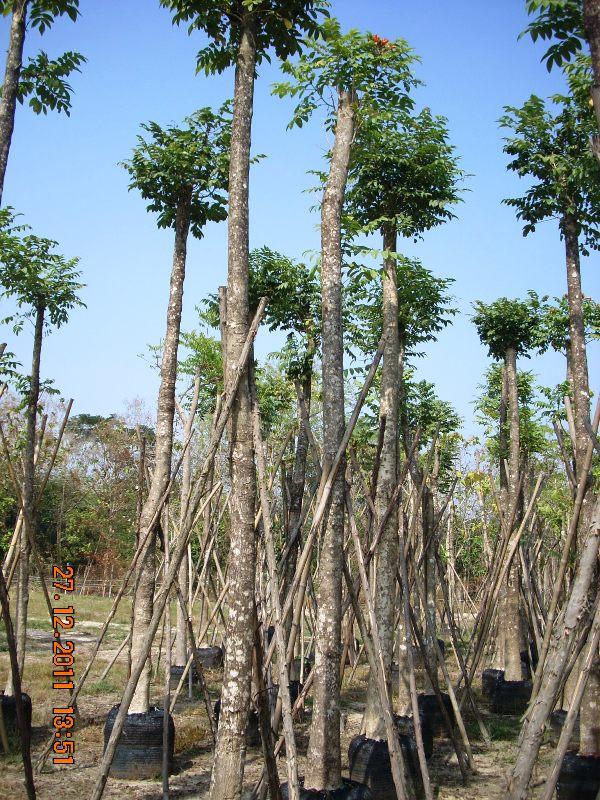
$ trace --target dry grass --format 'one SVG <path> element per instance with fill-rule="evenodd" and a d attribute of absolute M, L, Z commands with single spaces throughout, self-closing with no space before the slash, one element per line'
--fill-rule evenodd
<path fill-rule="evenodd" d="M 100 681 L 100 676 L 126 634 L 130 610 L 128 599 L 124 599 L 124 607 L 117 613 L 116 625 L 92 670 L 80 697 L 79 708 L 81 719 L 75 730 L 76 762 L 74 767 L 55 767 L 50 764 L 36 780 L 39 800 L 87 800 L 95 780 L 103 746 L 103 725 L 108 711 L 118 701 L 126 679 L 126 661 L 123 653 L 105 680 Z M 504 797 L 505 775 L 513 760 L 513 744 L 518 731 L 518 719 L 495 717 L 487 713 L 486 717 L 493 740 L 491 749 L 485 750 L 477 737 L 477 727 L 472 720 L 466 720 L 472 740 L 476 770 L 467 787 L 463 786 L 455 757 L 447 740 L 437 740 L 430 768 L 439 800 L 499 800 Z M 174 716 L 176 729 L 175 772 L 171 779 L 173 800 L 207 797 L 212 759 L 211 739 L 203 700 L 194 689 L 194 700 L 178 702 Z M 50 732 L 51 708 L 66 701 L 66 693 L 51 690 L 51 638 L 35 638 L 31 640 L 24 679 L 24 688 L 33 699 L 33 761 L 42 753 Z M 343 687 L 343 717 L 342 752 L 344 773 L 348 770 L 347 755 L 349 741 L 359 732 L 368 676 L 367 666 L 360 664 L 351 683 L 348 669 Z M 74 603 L 79 623 L 76 633 L 87 633 L 76 646 L 76 675 L 80 673 L 90 654 L 95 635 L 113 603 L 107 598 L 75 596 Z M 109 799 L 159 800 L 163 795 L 159 781 L 128 782 L 109 780 L 105 794 Z M 2 756 L 0 775 L 0 798 L 25 799 L 20 760 L 16 755 Z M 250 749 L 247 754 L 244 798 L 248 797 L 252 786 L 262 771 L 261 749 Z M 303 721 L 296 726 L 300 772 L 304 767 L 310 719 L 310 701 Z M 46 610 L 41 593 L 34 592 L 30 605 L 32 617 L 42 623 Z M 206 678 L 212 700 L 216 700 L 220 691 L 221 673 L 217 670 L 207 672 Z M 158 679 L 153 685 L 153 698 L 157 705 L 162 705 L 163 671 L 161 667 Z M 8 659 L 4 648 L 0 646 L 0 680 L 4 680 L 8 670 Z M 541 770 L 545 769 L 552 750 L 547 745 L 542 749 Z M 285 780 L 285 761 L 279 759 L 280 776 Z M 48 625 L 31 627 L 33 633 L 48 630 Z"/>

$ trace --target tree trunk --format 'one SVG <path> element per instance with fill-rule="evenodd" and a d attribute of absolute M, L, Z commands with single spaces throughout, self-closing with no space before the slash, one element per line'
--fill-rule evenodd
<path fill-rule="evenodd" d="M 575 440 L 573 444 L 575 481 L 581 481 L 589 438 L 586 427 L 590 419 L 590 396 L 583 309 L 578 231 L 576 220 L 571 215 L 565 215 L 561 222 L 561 229 L 564 237 L 567 275 L 567 293 L 569 312 L 569 352 L 570 380 L 573 398 L 573 419 Z M 600 669 L 600 660 L 596 659 L 592 667 L 581 704 L 580 751 L 581 755 L 594 755 L 600 751 L 600 733 L 597 722 Z M 590 481 L 590 487 L 585 491 L 578 527 L 578 542 L 582 540 L 589 525 L 594 501 Z M 588 21 L 587 13 L 590 3 L 586 3 L 586 26 Z M 597 569 L 594 584 L 598 583 Z"/>
<path fill-rule="evenodd" d="M 319 573 L 318 606 L 315 636 L 316 645 L 314 675 L 314 703 L 305 777 L 305 787 L 320 790 L 337 789 L 341 783 L 340 722 L 339 698 L 341 623 L 341 590 L 344 526 L 344 467 L 342 463 L 334 485 L 324 526 Z M 355 123 L 354 98 L 350 92 L 339 91 L 336 128 L 329 173 L 322 202 L 321 225 L 322 264 L 321 269 L 323 345 L 322 362 L 323 422 L 323 474 L 328 475 L 344 434 L 344 377 L 343 373 L 341 217 Z"/>
<path fill-rule="evenodd" d="M 226 652 L 220 715 L 210 789 L 210 800 L 234 800 L 241 796 L 245 751 L 245 735 L 250 696 L 254 622 L 255 555 L 256 549 L 254 526 L 255 498 L 256 494 L 249 369 L 245 369 L 232 410 L 229 433 L 231 452 L 230 532 L 229 581 L 233 589 L 228 596 L 229 612 L 226 634 Z M 249 328 L 248 284 L 249 268 L 249 178 L 251 131 L 256 53 L 254 30 L 247 25 L 242 29 L 236 65 L 229 181 L 228 268 L 226 337 L 226 392 L 231 386 Z"/>
<path fill-rule="evenodd" d="M 35 479 L 35 460 L 37 416 L 40 388 L 40 369 L 45 309 L 44 305 L 39 305 L 36 310 L 31 372 L 26 411 L 26 438 L 23 465 L 22 499 L 23 505 L 23 523 L 20 536 L 19 572 L 17 593 L 16 630 L 17 655 L 20 675 L 23 676 L 25 662 L 29 589 L 31 542 L 36 539 Z M 7 693 L 12 693 L 12 682 L 10 678 L 7 684 Z"/>
<path fill-rule="evenodd" d="M 13 132 L 20 73 L 22 65 L 23 50 L 26 32 L 26 24 L 27 8 L 29 0 L 18 0 L 14 4 L 11 21 L 8 50 L 5 70 L 4 81 L 2 85 L 2 96 L 0 100 L 0 204 L 1 204 L 6 171 Z"/>
<path fill-rule="evenodd" d="M 173 440 L 173 427 L 175 408 L 175 393 L 177 374 L 177 362 L 186 262 L 187 243 L 190 221 L 191 186 L 182 191 L 178 206 L 175 223 L 175 238 L 165 336 L 161 367 L 161 378 L 158 396 L 154 467 L 150 487 L 140 515 L 140 540 L 145 539 L 161 499 L 170 480 Z M 152 617 L 155 582 L 155 556 L 156 522 L 155 529 L 151 531 L 144 550 L 140 556 L 138 578 L 133 615 L 131 652 L 132 664 L 138 658 L 148 626 Z M 148 658 L 130 705 L 128 713 L 146 713 L 149 707 L 150 697 L 151 664 Z"/>
<path fill-rule="evenodd" d="M 396 259 L 392 256 L 385 258 L 382 276 L 383 306 L 383 332 L 385 340 L 381 378 L 380 409 L 380 422 L 384 427 L 375 499 L 375 530 L 379 529 L 380 521 L 385 515 L 398 481 L 399 354 L 398 301 L 396 270 Z M 375 555 L 374 608 L 382 650 L 386 681 L 390 695 L 390 678 L 393 648 L 396 589 L 396 574 L 398 555 L 398 512 L 395 504 L 381 535 Z M 371 739 L 385 739 L 384 717 L 380 702 L 376 675 L 370 673 L 363 725 L 364 734 Z M 383 230 L 383 247 L 385 252 L 396 253 L 396 229 L 390 225 Z"/>
<path fill-rule="evenodd" d="M 520 443 L 516 351 L 513 346 L 507 349 L 505 364 L 508 428 L 508 501 L 504 508 L 507 518 L 519 492 L 519 475 Z M 509 681 L 522 681 L 521 657 L 521 634 L 519 600 L 519 560 L 514 558 L 508 573 L 505 594 L 504 614 L 505 678 Z M 520 523 L 520 514 L 515 515 L 515 526 Z"/>
<path fill-rule="evenodd" d="M 302 381 L 296 381 L 298 425 L 293 467 L 291 476 L 288 481 L 289 499 L 288 533 L 295 536 L 285 565 L 283 598 L 287 596 L 295 575 L 300 539 L 298 528 L 300 523 L 306 480 L 306 468 L 309 445 L 307 428 L 303 421 L 304 415 L 308 416 L 310 412 L 311 394 L 311 375 L 307 375 Z M 296 667 L 296 663 L 294 658 L 289 666 L 291 680 L 299 680 L 300 672 Z M 289 638 L 292 625 L 292 615 L 288 615 L 284 625 L 286 642 Z"/>
<path fill-rule="evenodd" d="M 593 102 L 599 129 L 600 129 L 600 0 L 584 0 L 583 5 L 585 34 L 590 48 L 594 83 L 592 89 Z"/>
<path fill-rule="evenodd" d="M 183 414 L 181 407 L 177 405 L 180 417 L 183 424 L 183 443 L 189 443 L 183 455 L 180 503 L 180 517 L 179 528 L 183 529 L 192 487 L 192 467 L 191 460 L 192 450 L 190 441 L 193 431 L 198 404 L 200 381 L 200 376 L 197 374 L 194 384 L 190 408 L 187 417 Z M 188 659 L 187 610 L 177 603 L 175 649 L 173 665 L 178 666 L 185 666 Z M 189 601 L 190 560 L 188 547 L 188 552 L 183 558 L 179 569 L 178 578 L 179 587 L 184 598 Z M 210 504 L 204 512 L 205 518 L 210 519 Z"/>

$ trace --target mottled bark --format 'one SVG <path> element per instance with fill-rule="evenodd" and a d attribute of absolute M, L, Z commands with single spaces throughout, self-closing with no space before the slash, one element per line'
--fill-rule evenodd
<path fill-rule="evenodd" d="M 392 256 L 385 259 L 382 275 L 383 317 L 383 333 L 385 340 L 381 378 L 380 407 L 380 423 L 384 428 L 375 498 L 375 530 L 379 530 L 380 522 L 384 517 L 397 484 L 398 474 L 399 355 L 398 300 L 396 269 L 396 259 Z M 396 504 L 387 520 L 379 541 L 375 556 L 374 609 L 381 644 L 385 677 L 390 695 L 390 682 L 393 647 L 396 588 L 396 574 L 398 555 L 398 512 Z M 385 739 L 385 725 L 380 701 L 376 675 L 370 673 L 362 731 L 371 739 Z M 396 229 L 390 225 L 383 230 L 383 247 L 385 252 L 392 253 L 396 251 Z"/>
<path fill-rule="evenodd" d="M 176 214 L 174 251 L 170 281 L 170 288 L 158 394 L 154 465 L 150 487 L 140 515 L 140 541 L 145 539 L 170 479 L 173 442 L 173 428 L 175 409 L 175 393 L 177 374 L 177 364 L 186 262 L 187 244 L 190 221 L 191 186 L 182 191 Z M 143 640 L 152 617 L 155 576 L 156 522 L 140 557 L 132 625 L 131 659 L 133 664 L 143 650 Z M 150 699 L 151 662 L 149 657 L 139 679 L 128 713 L 144 713 L 148 711 Z"/>
<path fill-rule="evenodd" d="M 27 9 L 29 0 L 16 0 L 13 7 L 9 37 L 9 43 L 4 78 L 2 86 L 2 96 L 0 100 L 0 204 L 1 204 L 6 171 L 13 132 L 20 74 L 22 66 L 23 50 L 26 32 L 26 23 Z"/>
<path fill-rule="evenodd" d="M 506 354 L 505 366 L 507 401 L 508 433 L 508 502 L 505 508 L 506 516 L 517 501 L 519 487 L 520 439 L 517 377 L 516 362 L 516 351 L 514 347 L 509 347 Z M 505 660 L 505 680 L 516 681 L 523 679 L 520 657 L 521 645 L 521 632 L 519 602 L 519 561 L 514 557 L 508 573 L 505 591 L 505 601 L 503 609 Z M 516 514 L 515 519 L 515 527 L 519 525 L 521 514 Z"/>
<path fill-rule="evenodd" d="M 256 495 L 249 372 L 247 368 L 241 379 L 232 410 L 230 429 L 230 469 L 231 473 L 229 581 L 233 589 L 228 596 L 229 614 L 226 633 L 226 650 L 220 715 L 210 789 L 210 800 L 235 800 L 241 796 L 245 751 L 245 734 L 250 695 L 250 685 L 252 666 L 255 569 L 255 551 L 254 516 Z M 236 63 L 229 182 L 228 267 L 226 337 L 226 364 L 225 387 L 229 392 L 249 328 L 248 284 L 249 266 L 249 169 L 256 49 L 253 29 L 247 26 L 242 29 Z"/>
<path fill-rule="evenodd" d="M 344 469 L 342 464 L 334 485 L 324 526 L 319 573 L 318 606 L 315 636 L 316 642 L 313 697 L 314 703 L 305 777 L 305 787 L 321 790 L 339 788 L 341 780 L 339 682 L 341 629 L 341 589 L 344 525 Z M 340 91 L 339 96 L 335 136 L 328 177 L 322 202 L 321 225 L 322 351 L 323 417 L 323 473 L 328 475 L 344 434 L 344 396 L 341 271 L 342 265 L 341 238 L 341 217 L 355 123 L 354 98 L 350 92 Z"/>
<path fill-rule="evenodd" d="M 586 427 L 590 420 L 590 395 L 583 308 L 578 230 L 577 222 L 571 215 L 565 215 L 561 221 L 561 229 L 564 237 L 567 275 L 567 294 L 569 313 L 569 375 L 573 398 L 574 456 L 574 469 L 576 481 L 581 480 L 585 470 L 584 466 L 589 439 Z M 584 756 L 598 753 L 599 735 L 597 723 L 598 695 L 600 676 L 600 658 L 592 666 L 581 704 L 580 751 Z M 590 478 L 583 499 L 578 530 L 578 542 L 582 541 L 589 525 L 594 501 Z M 588 22 L 589 10 L 587 6 L 599 4 L 586 3 L 586 26 Z M 597 569 L 593 584 L 597 590 L 598 576 Z M 589 30 L 598 33 L 590 19 Z"/>

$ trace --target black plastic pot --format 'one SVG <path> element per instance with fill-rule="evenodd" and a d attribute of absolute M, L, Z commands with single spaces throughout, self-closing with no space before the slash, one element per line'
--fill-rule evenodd
<path fill-rule="evenodd" d="M 170 688 L 172 692 L 175 691 L 182 677 L 185 667 L 177 665 L 175 666 L 171 666 L 170 671 Z M 196 685 L 197 679 L 197 673 L 193 664 L 189 671 L 178 699 L 185 699 L 187 696 L 187 689 L 189 678 L 189 672 L 192 672 L 192 683 Z"/>
<path fill-rule="evenodd" d="M 557 710 L 552 712 L 547 722 L 548 741 L 553 745 L 557 746 L 567 715 L 567 711 L 563 710 Z M 577 750 L 579 747 L 579 716 L 577 716 L 571 737 L 568 746 L 568 750 Z"/>
<path fill-rule="evenodd" d="M 15 696 L 2 694 L 0 698 L 4 723 L 9 740 L 16 740 L 18 743 L 19 729 L 17 717 Z M 31 733 L 32 709 L 32 704 L 30 696 L 22 692 L 22 703 L 24 711 L 26 726 Z"/>
<path fill-rule="evenodd" d="M 303 676 L 305 680 L 308 676 L 313 668 L 313 664 L 312 659 L 308 658 L 304 658 L 304 672 Z M 294 673 L 299 677 L 301 673 L 301 667 L 302 659 L 298 657 L 294 659 L 293 668 Z"/>
<path fill-rule="evenodd" d="M 436 695 L 434 694 L 418 694 L 418 700 L 419 710 L 431 729 L 434 738 L 448 735 L 447 725 Z M 449 695 L 441 692 L 442 701 L 448 713 L 452 726 L 455 727 L 455 715 Z"/>
<path fill-rule="evenodd" d="M 361 735 L 353 738 L 350 743 L 348 752 L 350 777 L 359 783 L 367 786 L 370 790 L 374 800 L 396 800 L 397 796 L 392 773 L 388 744 L 386 740 L 374 740 Z M 401 734 L 399 738 L 406 772 L 405 779 L 414 784 L 417 794 L 421 794 L 422 784 L 416 742 L 413 736 Z"/>
<path fill-rule="evenodd" d="M 250 747 L 255 747 L 260 745 L 261 743 L 258 712 L 251 708 L 248 713 L 248 719 L 246 731 L 246 744 Z M 214 705 L 214 716 L 216 725 L 218 726 L 220 713 L 221 701 L 219 698 Z"/>
<path fill-rule="evenodd" d="M 503 715 L 510 715 L 521 716 L 525 711 L 527 707 L 531 696 L 532 688 L 532 683 L 529 681 L 502 681 L 496 688 L 494 692 L 491 696 L 491 702 L 490 706 L 492 713 Z"/>
<path fill-rule="evenodd" d="M 197 650 L 198 659 L 204 668 L 209 669 L 214 669 L 222 666 L 224 657 L 224 652 L 222 647 L 212 646 L 213 647 L 201 648 Z"/>
<path fill-rule="evenodd" d="M 430 758 L 433 752 L 433 733 L 428 721 L 421 712 L 420 717 L 421 729 L 426 760 Z M 412 717 L 406 716 L 394 715 L 394 721 L 400 735 L 411 737 L 416 741 L 414 721 Z"/>
<path fill-rule="evenodd" d="M 600 787 L 600 756 L 582 756 L 574 752 L 567 752 L 563 760 L 556 787 L 557 800 L 596 800 Z"/>
<path fill-rule="evenodd" d="M 112 761 L 110 772 L 111 777 L 133 780 L 153 778 L 160 775 L 162 771 L 163 739 L 163 710 L 153 706 L 148 713 L 128 714 Z M 108 714 L 104 729 L 104 744 L 105 748 L 112 732 L 119 705 L 115 705 Z M 171 715 L 169 715 L 169 737 L 168 748 L 169 772 L 172 768 L 175 734 L 175 727 Z"/>
<path fill-rule="evenodd" d="M 301 787 L 300 794 L 300 800 L 376 800 L 367 787 L 349 779 L 342 778 L 342 786 L 334 790 L 325 790 L 321 791 L 303 788 L 303 777 L 299 779 Z M 288 783 L 281 783 L 281 791 L 283 800 L 289 800 Z"/>
<path fill-rule="evenodd" d="M 481 682 L 482 682 L 482 692 L 483 696 L 489 699 L 495 694 L 497 688 L 504 680 L 504 670 L 490 668 L 483 670 Z"/>

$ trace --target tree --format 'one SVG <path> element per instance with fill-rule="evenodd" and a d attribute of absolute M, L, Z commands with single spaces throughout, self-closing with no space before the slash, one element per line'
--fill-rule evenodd
<path fill-rule="evenodd" d="M 581 473 L 588 440 L 586 428 L 590 415 L 590 393 L 585 339 L 584 300 L 581 283 L 580 256 L 600 247 L 600 171 L 589 147 L 589 138 L 595 127 L 591 109 L 575 96 L 571 97 L 556 96 L 552 99 L 554 107 L 549 109 L 541 98 L 533 96 L 519 109 L 508 107 L 500 123 L 514 133 L 506 139 L 505 152 L 513 158 L 508 167 L 533 183 L 522 197 L 504 201 L 516 209 L 517 217 L 524 222 L 523 235 L 531 234 L 541 222 L 553 218 L 559 218 L 560 235 L 565 247 L 569 320 L 569 362 L 572 385 L 575 425 L 574 444 L 576 475 Z M 591 506 L 588 497 L 581 522 L 586 526 Z"/>
<path fill-rule="evenodd" d="M 533 96 L 520 109 L 508 108 L 500 123 L 515 133 L 506 140 L 505 152 L 513 158 L 508 167 L 533 182 L 524 196 L 504 201 L 517 209 L 517 216 L 524 221 L 524 236 L 534 231 L 540 222 L 558 216 L 561 236 L 565 246 L 569 324 L 569 354 L 567 359 L 574 406 L 574 470 L 576 482 L 586 480 L 586 487 L 578 526 L 578 542 L 585 542 L 595 501 L 592 478 L 583 475 L 588 443 L 587 427 L 590 419 L 590 396 L 580 258 L 591 249 L 600 249 L 600 172 L 588 141 L 597 129 L 591 109 L 580 91 L 574 91 L 571 97 L 556 96 L 552 98 L 555 108 L 549 110 L 540 98 Z M 581 755 L 587 755 L 598 750 L 598 735 L 592 720 L 596 712 L 594 695 L 600 691 L 600 661 L 597 660 L 590 674 L 581 710 Z"/>
<path fill-rule="evenodd" d="M 42 51 L 23 68 L 23 52 L 27 28 L 36 29 L 41 35 L 50 28 L 57 17 L 66 15 L 74 22 L 78 17 L 79 0 L 0 0 L 0 12 L 4 15 L 12 14 L 4 79 L 1 91 L 0 110 L 0 203 L 2 198 L 5 177 L 13 131 L 17 101 L 21 103 L 29 96 L 29 104 L 35 113 L 47 113 L 48 109 L 70 113 L 71 101 L 71 88 L 66 79 L 87 60 L 78 52 L 69 51 L 54 60 L 49 59 L 46 53 Z"/>
<path fill-rule="evenodd" d="M 535 341 L 536 315 L 531 303 L 507 298 L 500 298 L 492 303 L 476 302 L 473 320 L 482 343 L 488 347 L 489 355 L 497 361 L 503 361 L 503 379 L 499 426 L 499 467 L 500 481 L 505 501 L 505 518 L 514 520 L 510 530 L 504 530 L 504 536 L 509 537 L 520 520 L 521 512 L 521 449 L 517 371 L 517 355 L 527 356 Z M 504 667 L 506 681 L 519 681 L 523 679 L 520 654 L 521 648 L 521 637 L 519 613 L 519 565 L 515 561 L 510 567 L 504 592 L 504 606 L 499 626 L 504 639 Z M 508 438 L 505 434 L 505 423 L 508 419 Z"/>
<path fill-rule="evenodd" d="M 159 227 L 173 228 L 175 236 L 157 406 L 156 435 L 152 480 L 140 515 L 139 528 L 140 541 L 146 541 L 138 563 L 138 577 L 132 624 L 131 655 L 134 660 L 139 654 L 145 633 L 152 616 L 155 578 L 155 542 L 158 524 L 158 510 L 171 475 L 178 354 L 186 263 L 188 232 L 200 238 L 207 222 L 225 220 L 228 161 L 231 128 L 228 107 L 224 106 L 216 112 L 204 107 L 185 120 L 185 126 L 181 128 L 170 126 L 164 129 L 152 122 L 142 126 L 150 138 L 138 137 L 138 145 L 124 165 L 131 177 L 130 188 L 137 188 L 148 202 L 147 210 L 156 212 Z M 146 713 L 149 708 L 151 665 L 148 659 L 130 706 L 129 713 Z"/>
<path fill-rule="evenodd" d="M 40 393 L 41 350 L 44 331 L 52 327 L 59 328 L 68 321 L 69 313 L 73 308 L 83 305 L 77 294 L 83 286 L 78 280 L 80 273 L 75 270 L 79 259 L 66 259 L 55 251 L 58 242 L 27 233 L 27 226 L 15 224 L 15 216 L 9 208 L 0 211 L 0 284 L 3 288 L 2 296 L 14 300 L 18 311 L 12 318 L 16 332 L 21 330 L 26 320 L 32 321 L 34 327 L 31 372 L 27 380 L 24 400 L 26 425 L 20 493 L 23 519 L 19 548 L 19 570 L 16 618 L 17 654 L 20 673 L 23 673 L 26 645 L 31 545 L 36 542 L 37 532 L 36 522 L 35 457 L 38 406 Z M 12 692 L 12 682 L 8 681 L 7 692 Z"/>
<path fill-rule="evenodd" d="M 381 274 L 381 291 L 376 303 L 365 309 L 375 324 L 368 334 L 368 341 L 384 332 L 386 337 L 381 378 L 380 427 L 383 438 L 374 500 L 377 519 L 384 518 L 396 487 L 398 470 L 398 428 L 401 380 L 400 376 L 401 344 L 405 338 L 405 331 L 400 332 L 399 295 L 414 288 L 408 275 L 401 271 L 400 264 L 408 262 L 396 253 L 398 235 L 408 238 L 418 238 L 427 230 L 453 217 L 451 208 L 458 200 L 457 184 L 461 175 L 448 135 L 445 120 L 425 109 L 416 115 L 407 112 L 383 123 L 376 117 L 371 121 L 367 116 L 358 132 L 350 175 L 351 183 L 346 203 L 351 229 L 365 232 L 378 231 L 382 235 L 384 264 Z M 398 518 L 394 509 L 379 540 L 374 596 L 376 616 L 389 680 L 394 633 Z M 368 738 L 383 738 L 382 718 L 375 678 L 371 676 L 363 726 Z M 435 555 L 431 547 L 428 563 L 430 572 L 435 570 Z M 409 698 L 401 691 L 400 703 L 404 706 Z M 418 335 L 426 339 L 429 333 L 421 329 Z M 399 290 L 397 280 L 404 282 Z"/>
<path fill-rule="evenodd" d="M 355 135 L 364 125 L 381 126 L 413 105 L 408 92 L 415 82 L 411 72 L 414 56 L 403 39 L 392 42 L 354 30 L 342 35 L 338 21 L 330 20 L 323 24 L 322 38 L 310 41 L 297 63 L 284 63 L 284 70 L 293 81 L 275 86 L 276 94 L 298 98 L 291 125 L 302 126 L 317 108 L 325 108 L 325 126 L 334 136 L 321 207 L 321 244 L 323 436 L 323 470 L 327 475 L 345 433 L 341 278 L 342 272 L 342 212 Z M 339 673 L 341 626 L 341 584 L 344 523 L 344 484 L 342 463 L 332 492 L 321 550 L 317 621 L 313 719 L 309 744 L 305 786 L 319 790 L 336 789 L 341 783 L 339 724 Z"/>
<path fill-rule="evenodd" d="M 249 264 L 249 173 L 254 84 L 257 66 L 273 51 L 280 59 L 300 52 L 302 36 L 316 31 L 323 4 L 317 0 L 211 0 L 161 0 L 161 4 L 172 11 L 175 24 L 187 23 L 189 31 L 201 31 L 208 35 L 209 45 L 198 53 L 197 65 L 207 73 L 221 72 L 230 66 L 235 66 L 235 76 L 229 178 L 228 270 L 225 375 L 225 391 L 231 386 L 249 328 L 248 282 Z M 221 708 L 210 789 L 211 800 L 240 797 L 242 786 L 246 729 L 249 700 L 255 620 L 254 604 L 255 558 L 254 516 L 256 495 L 249 373 L 247 369 L 242 377 L 230 418 L 231 453 L 231 547 L 236 556 L 233 560 L 230 581 L 235 590 L 229 597 L 230 606 Z"/>

